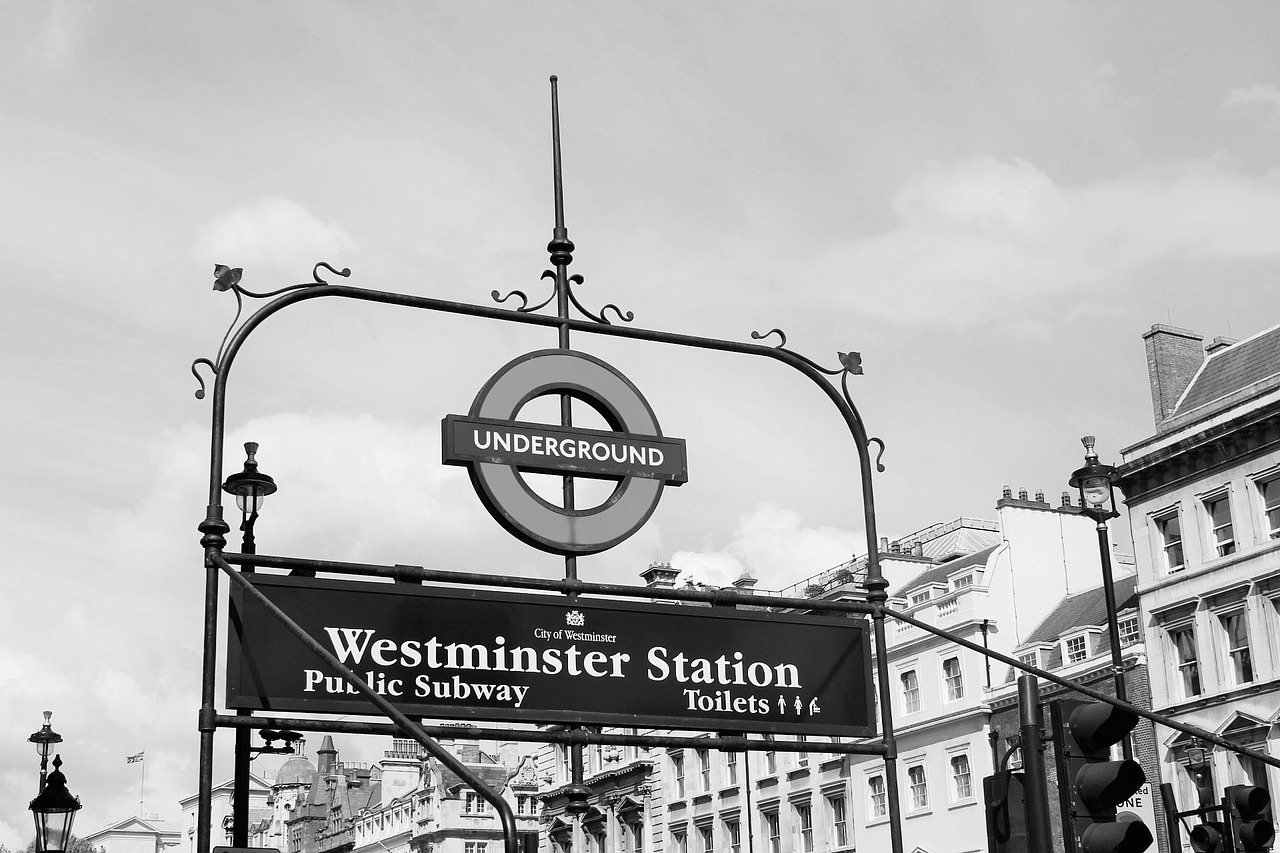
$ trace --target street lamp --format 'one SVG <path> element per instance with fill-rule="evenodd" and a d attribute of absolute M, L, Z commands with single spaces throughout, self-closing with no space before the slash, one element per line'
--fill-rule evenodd
<path fill-rule="evenodd" d="M 1083 436 L 1081 441 L 1085 449 L 1085 465 L 1073 472 L 1068 484 L 1079 489 L 1081 512 L 1096 521 L 1113 670 L 1116 698 L 1127 701 L 1122 662 L 1117 609 L 1114 586 L 1107 521 L 1120 515 L 1115 506 L 1114 484 L 1117 477 L 1117 469 L 1113 466 L 1101 464 L 1095 449 L 1095 436 Z M 1125 759 L 1133 758 L 1130 741 L 1126 738 L 1122 743 Z"/>
<path fill-rule="evenodd" d="M 38 731 L 29 736 L 28 740 L 36 745 L 37 752 L 41 758 L 40 769 L 40 778 L 38 793 L 44 791 L 47 769 L 48 757 L 54 744 L 62 742 L 62 736 L 52 730 L 50 723 L 52 712 L 47 710 L 43 712 L 44 724 Z"/>
<path fill-rule="evenodd" d="M 242 552 L 246 554 L 256 553 L 253 529 L 260 509 L 268 496 L 278 490 L 273 478 L 259 471 L 255 456 L 259 446 L 257 442 L 246 442 L 244 446 L 246 453 L 246 460 L 242 471 L 228 477 L 223 486 L 224 491 L 235 496 L 237 504 L 242 513 L 242 524 L 240 529 L 243 533 Z M 243 570 L 247 572 L 253 572 L 252 565 L 244 565 Z"/>
<path fill-rule="evenodd" d="M 266 497 L 278 490 L 273 478 L 259 471 L 255 456 L 259 446 L 257 442 L 245 442 L 246 459 L 242 471 L 228 477 L 223 486 L 224 491 L 235 496 L 237 504 L 242 513 L 242 553 L 248 555 L 256 554 L 254 526 Z M 233 791 L 232 828 L 231 844 L 237 847 L 248 847 L 249 778 L 252 758 L 249 727 L 241 724 L 236 730 L 235 743 L 235 779 Z M 254 568 L 251 562 L 240 566 L 243 573 L 253 573 Z M 239 716 L 250 717 L 247 712 L 237 710 Z"/>
<path fill-rule="evenodd" d="M 71 794 L 66 785 L 66 778 L 60 769 L 62 762 L 59 754 L 54 756 L 54 769 L 39 795 L 30 802 L 29 808 L 33 815 L 36 832 L 35 843 L 37 853 L 64 853 L 71 838 L 71 829 L 75 813 L 82 807 L 79 799 Z"/>

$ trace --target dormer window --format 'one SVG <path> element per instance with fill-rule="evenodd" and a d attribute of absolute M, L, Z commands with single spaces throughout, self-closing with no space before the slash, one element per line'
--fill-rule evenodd
<path fill-rule="evenodd" d="M 1063 654 L 1064 662 L 1068 665 L 1080 662 L 1088 658 L 1089 654 L 1088 643 L 1086 635 L 1079 634 L 1065 639 Z"/>
<path fill-rule="evenodd" d="M 1122 648 L 1135 644 L 1140 641 L 1140 636 L 1138 624 L 1138 618 L 1135 616 L 1121 618 L 1118 623 L 1120 642 Z"/>
<path fill-rule="evenodd" d="M 914 592 L 910 596 L 910 604 L 914 606 L 926 603 L 930 600 L 932 593 L 932 588 L 927 588 Z"/>
<path fill-rule="evenodd" d="M 1038 668 L 1040 667 L 1040 658 L 1038 650 L 1032 650 L 1027 652 L 1022 653 L 1017 656 L 1018 661 L 1026 665 Z"/>
<path fill-rule="evenodd" d="M 951 584 L 953 589 L 960 589 L 972 586 L 974 582 L 974 578 L 971 572 L 952 578 Z"/>

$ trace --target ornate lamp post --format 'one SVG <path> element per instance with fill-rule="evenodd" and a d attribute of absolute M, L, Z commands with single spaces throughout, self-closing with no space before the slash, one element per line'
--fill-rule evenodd
<path fill-rule="evenodd" d="M 251 555 L 256 553 L 254 527 L 265 498 L 278 490 L 273 478 L 259 471 L 255 456 L 259 446 L 256 442 L 245 442 L 246 459 L 242 471 L 228 477 L 223 486 L 224 491 L 235 496 L 237 504 L 242 514 L 242 553 Z M 250 728 L 241 725 L 235 732 L 235 786 L 233 792 L 233 815 L 232 846 L 248 847 L 248 792 L 252 755 L 250 743 Z M 254 573 L 253 564 L 246 564 L 241 567 L 243 573 Z"/>
<path fill-rule="evenodd" d="M 66 778 L 60 768 L 62 763 L 60 755 L 55 755 L 53 772 L 49 775 L 39 795 L 30 802 L 29 808 L 33 815 L 36 833 L 35 842 L 37 853 L 64 853 L 70 840 L 73 820 L 76 812 L 82 807 L 79 799 L 71 794 L 66 785 Z"/>
<path fill-rule="evenodd" d="M 38 793 L 43 792 L 45 785 L 47 770 L 48 757 L 54 744 L 63 742 L 61 735 L 53 731 L 50 723 L 52 712 L 47 710 L 43 712 L 44 724 L 38 731 L 29 736 L 28 740 L 36 745 L 37 752 L 41 758 L 40 769 L 40 777 Z"/>
<path fill-rule="evenodd" d="M 1114 484 L 1117 477 L 1117 469 L 1113 466 L 1101 464 L 1095 449 L 1095 436 L 1083 436 L 1081 440 L 1086 452 L 1084 466 L 1073 472 L 1068 484 L 1079 490 L 1081 512 L 1096 521 L 1111 653 L 1116 698 L 1127 701 L 1119 633 L 1117 604 L 1115 596 L 1107 521 L 1120 515 L 1115 506 Z M 1124 739 L 1123 750 L 1126 758 L 1133 758 L 1129 739 Z"/>

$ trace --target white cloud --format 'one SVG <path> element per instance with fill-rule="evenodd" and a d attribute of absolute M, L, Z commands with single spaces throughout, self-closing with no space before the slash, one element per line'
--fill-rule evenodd
<path fill-rule="evenodd" d="M 253 279 L 273 281 L 295 279 L 299 270 L 308 269 L 318 261 L 325 260 L 341 268 L 344 264 L 342 255 L 357 248 L 356 241 L 335 223 L 323 221 L 301 204 L 283 197 L 266 196 L 219 217 L 206 225 L 198 236 L 196 254 L 200 261 L 250 269 Z M 245 284 L 250 290 L 267 288 L 256 288 L 247 279 Z M 282 275 L 284 279 L 271 278 L 267 273 Z"/>
<path fill-rule="evenodd" d="M 677 551 L 670 559 L 673 568 L 682 572 L 682 578 L 715 586 L 726 586 L 746 572 L 757 578 L 761 589 L 776 589 L 839 564 L 851 557 L 859 540 L 858 533 L 830 527 L 804 527 L 799 513 L 764 502 L 739 520 L 736 530 L 729 542 L 720 547 L 701 552 Z"/>
<path fill-rule="evenodd" d="M 1255 84 L 1250 86 L 1233 90 L 1228 96 L 1224 105 L 1229 107 L 1258 105 L 1269 106 L 1280 111 L 1280 89 L 1266 84 Z"/>
<path fill-rule="evenodd" d="M 876 236 L 828 248 L 813 264 L 807 278 L 817 285 L 805 294 L 817 304 L 836 298 L 867 314 L 905 322 L 963 323 L 986 315 L 1006 301 L 1030 298 L 1080 286 L 1122 286 L 1135 270 L 1146 265 L 1189 258 L 1226 259 L 1273 257 L 1280 253 L 1280 181 L 1276 175 L 1248 176 L 1217 160 L 1153 169 L 1076 188 L 1061 187 L 1047 174 L 1024 160 L 1007 163 L 983 157 L 945 167 L 937 166 L 908 178 L 894 198 L 897 227 Z"/>

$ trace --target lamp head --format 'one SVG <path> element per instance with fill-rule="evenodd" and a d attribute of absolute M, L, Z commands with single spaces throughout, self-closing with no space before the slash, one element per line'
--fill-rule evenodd
<path fill-rule="evenodd" d="M 223 486 L 224 491 L 236 497 L 237 505 L 243 513 L 250 514 L 258 512 L 266 497 L 278 490 L 273 478 L 259 471 L 255 456 L 259 446 L 256 442 L 246 442 L 244 446 L 246 453 L 246 460 L 242 471 L 228 477 Z"/>
<path fill-rule="evenodd" d="M 78 798 L 72 795 L 66 786 L 66 777 L 61 771 L 62 762 L 59 754 L 54 757 L 54 771 L 49 775 L 44 788 L 39 795 L 30 802 L 29 808 L 32 813 L 36 830 L 35 842 L 37 853 L 65 853 L 71 837 L 71 829 L 75 814 L 82 806 Z"/>
<path fill-rule="evenodd" d="M 1101 464 L 1094 448 L 1096 440 L 1094 436 L 1085 436 L 1081 439 L 1086 451 L 1085 466 L 1073 472 L 1068 484 L 1079 490 L 1082 511 L 1100 521 L 1116 517 L 1120 514 L 1115 510 L 1114 491 L 1114 484 L 1117 477 L 1116 467 Z"/>
<path fill-rule="evenodd" d="M 37 750 L 42 762 L 46 761 L 51 750 L 53 744 L 62 742 L 62 736 L 52 730 L 50 722 L 52 712 L 47 710 L 43 712 L 44 724 L 38 731 L 30 735 L 28 740 L 36 745 Z"/>

